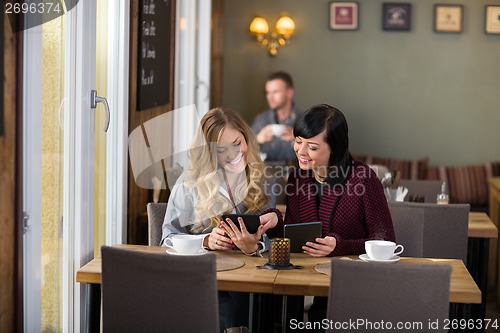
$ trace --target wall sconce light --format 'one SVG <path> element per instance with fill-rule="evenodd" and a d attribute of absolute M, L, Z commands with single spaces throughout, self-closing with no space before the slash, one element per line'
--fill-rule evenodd
<path fill-rule="evenodd" d="M 273 31 L 269 35 L 269 26 L 265 18 L 259 16 L 255 16 L 250 25 L 249 30 L 256 37 L 257 41 L 262 48 L 267 47 L 270 56 L 276 56 L 278 53 L 278 48 L 287 45 L 291 36 L 292 36 L 295 30 L 295 22 L 286 14 L 282 14 L 278 20 Z"/>

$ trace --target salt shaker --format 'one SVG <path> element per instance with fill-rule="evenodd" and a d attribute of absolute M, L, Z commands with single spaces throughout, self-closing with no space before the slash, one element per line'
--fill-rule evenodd
<path fill-rule="evenodd" d="M 449 196 L 446 192 L 446 182 L 443 182 L 441 186 L 441 194 L 440 192 L 437 196 L 437 204 L 448 204 L 449 202 Z"/>

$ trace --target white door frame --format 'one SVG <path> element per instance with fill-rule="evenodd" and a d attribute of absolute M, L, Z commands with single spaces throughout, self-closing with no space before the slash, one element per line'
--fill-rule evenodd
<path fill-rule="evenodd" d="M 63 228 L 64 232 L 63 252 L 66 257 L 63 264 L 67 268 L 63 275 L 63 281 L 68 284 L 68 294 L 63 294 L 63 308 L 73 308 L 74 321 L 71 322 L 71 314 L 62 316 L 66 322 L 64 331 L 86 332 L 84 316 L 85 302 L 87 297 L 84 285 L 75 282 L 76 271 L 94 257 L 94 143 L 94 127 L 95 111 L 91 108 L 90 99 L 90 90 L 95 89 L 96 79 L 95 63 L 96 53 L 95 47 L 96 19 L 96 0 L 80 1 L 68 14 L 73 22 L 74 30 L 70 39 L 68 45 L 74 52 L 65 71 L 65 94 L 68 98 L 70 104 L 68 110 L 71 115 L 69 121 L 75 121 L 68 125 L 75 131 L 65 131 L 64 178 L 64 191 L 65 195 Z M 65 149 L 68 143 L 69 151 Z M 76 83 L 73 88 L 72 82 Z"/>
<path fill-rule="evenodd" d="M 36 26 L 24 31 L 23 60 L 24 66 L 23 91 L 28 93 L 23 93 L 23 127 L 24 131 L 23 148 L 23 209 L 25 216 L 23 239 L 24 248 L 23 271 L 23 294 L 24 332 L 41 332 L 41 237 L 41 207 L 42 179 L 42 147 L 41 143 L 42 129 L 40 125 L 42 121 L 42 57 L 42 26 Z"/>
<path fill-rule="evenodd" d="M 196 52 L 197 56 L 196 75 L 196 103 L 199 114 L 204 115 L 210 109 L 210 85 L 211 41 L 212 1 L 198 0 L 197 23 L 197 35 Z"/>
<path fill-rule="evenodd" d="M 85 310 L 86 290 L 80 283 L 75 282 L 76 271 L 94 257 L 94 131 L 103 127 L 94 128 L 95 111 L 90 106 L 90 90 L 95 88 L 95 63 L 96 59 L 95 44 L 96 0 L 81 1 L 71 10 L 65 14 L 64 100 L 63 107 L 64 116 L 63 203 L 63 301 L 62 308 L 63 332 L 86 332 Z M 41 213 L 42 177 L 41 169 L 42 157 L 42 56 L 42 25 L 24 31 L 23 80 L 24 145 L 23 149 L 24 167 L 23 171 L 24 187 L 23 209 L 29 217 L 24 238 L 24 327 L 26 332 L 41 332 Z M 111 119 L 107 142 L 108 175 L 107 222 L 107 244 L 120 243 L 126 239 L 127 172 L 128 104 L 128 84 L 129 14 L 130 0 L 108 0 L 109 11 L 119 14 L 109 20 L 109 43 L 115 47 L 109 47 L 109 57 L 118 63 L 109 67 L 108 80 L 112 84 L 108 90 L 111 109 Z"/>
<path fill-rule="evenodd" d="M 78 78 L 75 91 L 74 106 L 75 123 L 70 125 L 75 127 L 73 143 L 75 148 L 74 165 L 68 167 L 75 173 L 67 172 L 69 179 L 65 179 L 65 186 L 74 186 L 74 202 L 66 204 L 69 216 L 74 216 L 74 230 L 65 226 L 64 230 L 71 230 L 75 247 L 67 249 L 69 268 L 66 282 L 73 285 L 73 293 L 69 292 L 68 299 L 73 306 L 74 322 L 69 324 L 69 331 L 80 332 L 88 332 L 85 302 L 89 301 L 88 288 L 74 280 L 77 270 L 94 257 L 94 158 L 94 131 L 103 129 L 100 125 L 94 126 L 95 112 L 103 112 L 103 109 L 96 111 L 90 107 L 90 91 L 96 87 L 96 0 L 87 0 L 78 2 L 76 14 L 76 42 L 75 49 L 76 58 L 72 65 L 74 78 Z M 128 150 L 127 148 L 128 136 L 129 28 L 129 16 L 130 0 L 108 0 L 108 13 L 118 13 L 109 19 L 108 33 L 108 58 L 117 62 L 108 64 L 108 99 L 110 107 L 110 125 L 107 134 L 106 176 L 107 180 L 106 203 L 106 245 L 122 243 L 126 240 Z M 73 142 L 70 137 L 66 142 Z M 74 207 L 74 212 L 70 211 Z"/>
<path fill-rule="evenodd" d="M 201 117 L 209 110 L 210 100 L 210 46 L 211 14 L 212 8 L 211 1 L 201 0 L 180 0 L 177 4 L 176 19 L 179 23 L 175 33 L 175 67 L 174 108 L 178 109 L 189 106 L 196 105 L 196 112 L 174 112 L 173 146 L 173 150 L 176 154 L 174 161 L 183 166 L 187 165 L 186 154 L 178 154 L 187 151 L 192 142 Z"/>
<path fill-rule="evenodd" d="M 107 170 L 106 175 L 106 190 L 106 245 L 126 243 L 127 237 L 127 227 L 128 143 L 129 83 L 129 48 L 130 0 L 108 0 L 108 13 L 117 13 L 108 20 L 108 46 L 108 58 L 116 60 L 116 65 L 108 65 L 108 83 L 107 96 L 111 110 L 111 116 L 110 125 L 107 136 L 106 163 Z"/>
<path fill-rule="evenodd" d="M 65 39 L 64 90 L 64 116 L 63 204 L 63 332 L 80 331 L 80 308 L 83 303 L 82 288 L 74 282 L 75 271 L 84 263 L 93 258 L 93 216 L 93 134 L 89 135 L 93 129 L 94 114 L 90 110 L 90 94 L 81 93 L 92 81 L 95 71 L 88 70 L 92 65 L 95 69 L 95 51 L 93 57 L 89 56 L 94 47 L 88 47 L 95 33 L 88 22 L 95 21 L 95 0 L 81 1 L 70 12 L 66 13 Z M 23 132 L 25 139 L 23 150 L 24 161 L 23 165 L 24 189 L 23 210 L 29 217 L 24 237 L 24 326 L 26 332 L 41 332 L 41 217 L 42 175 L 41 171 L 42 159 L 42 67 L 42 26 L 39 25 L 24 31 L 24 48 L 23 63 L 24 67 L 23 106 L 24 119 Z M 81 82 L 74 79 L 81 78 Z"/>

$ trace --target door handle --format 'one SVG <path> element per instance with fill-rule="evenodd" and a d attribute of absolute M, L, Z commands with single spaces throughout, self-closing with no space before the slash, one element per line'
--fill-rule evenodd
<path fill-rule="evenodd" d="M 197 78 L 196 81 L 196 87 L 198 90 L 198 94 L 199 92 L 200 87 L 204 87 L 206 92 L 205 91 L 205 96 L 204 101 L 208 101 L 210 96 L 209 93 L 210 93 L 209 89 L 209 85 L 203 81 Z"/>
<path fill-rule="evenodd" d="M 105 125 L 103 129 L 104 132 L 108 132 L 107 131 L 109 127 L 110 119 L 110 112 L 109 105 L 106 98 L 98 96 L 97 95 L 97 91 L 95 90 L 91 90 L 91 96 L 90 100 L 91 106 L 92 109 L 96 109 L 98 103 L 102 103 L 105 109 L 106 113 L 106 118 Z"/>

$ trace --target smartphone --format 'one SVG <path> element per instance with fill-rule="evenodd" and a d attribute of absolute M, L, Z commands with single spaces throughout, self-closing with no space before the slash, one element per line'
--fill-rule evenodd
<path fill-rule="evenodd" d="M 228 217 L 240 230 L 240 225 L 237 217 L 241 217 L 243 219 L 246 228 L 250 234 L 255 234 L 257 231 L 260 225 L 260 221 L 259 216 L 258 214 L 223 214 L 221 218 L 225 221 Z"/>

